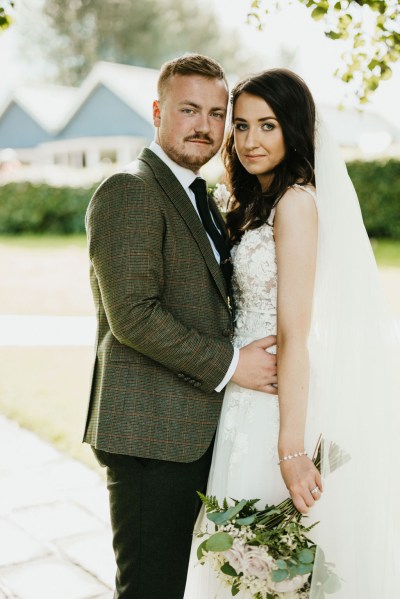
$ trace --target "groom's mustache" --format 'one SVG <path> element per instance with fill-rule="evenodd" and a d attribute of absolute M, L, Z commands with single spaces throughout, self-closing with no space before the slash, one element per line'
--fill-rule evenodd
<path fill-rule="evenodd" d="M 207 135 L 201 135 L 197 134 L 199 135 L 195 135 L 188 137 L 185 138 L 184 141 L 205 141 L 210 144 L 214 143 L 213 142 L 213 140 Z"/>

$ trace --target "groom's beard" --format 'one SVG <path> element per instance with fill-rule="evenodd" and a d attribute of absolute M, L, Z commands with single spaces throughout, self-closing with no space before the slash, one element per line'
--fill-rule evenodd
<path fill-rule="evenodd" d="M 212 158 L 217 153 L 219 148 L 213 139 L 208 135 L 202 135 L 198 134 L 187 137 L 183 139 L 179 147 L 173 146 L 164 141 L 162 148 L 171 159 L 182 167 L 189 169 L 193 171 L 197 171 Z"/>

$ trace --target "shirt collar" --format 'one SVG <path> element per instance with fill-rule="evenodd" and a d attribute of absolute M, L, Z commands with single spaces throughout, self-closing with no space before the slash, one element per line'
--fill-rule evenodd
<path fill-rule="evenodd" d="M 155 154 L 168 166 L 184 189 L 188 189 L 195 179 L 200 175 L 195 173 L 189 169 L 183 167 L 179 165 L 171 159 L 157 142 L 153 141 L 150 144 L 149 149 Z"/>

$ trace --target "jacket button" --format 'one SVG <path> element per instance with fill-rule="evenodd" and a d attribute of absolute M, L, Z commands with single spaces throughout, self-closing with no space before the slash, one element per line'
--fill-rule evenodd
<path fill-rule="evenodd" d="M 178 376 L 180 378 L 184 378 L 185 375 L 182 373 L 178 373 L 177 377 Z"/>
<path fill-rule="evenodd" d="M 225 337 L 230 337 L 231 333 L 231 330 L 228 328 L 222 330 L 222 335 Z"/>
<path fill-rule="evenodd" d="M 197 388 L 201 386 L 201 383 L 198 381 L 194 383 L 194 387 L 198 387 Z"/>

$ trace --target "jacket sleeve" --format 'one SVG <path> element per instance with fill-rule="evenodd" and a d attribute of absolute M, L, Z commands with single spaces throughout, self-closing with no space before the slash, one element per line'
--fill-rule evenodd
<path fill-rule="evenodd" d="M 121 173 L 111 177 L 97 190 L 89 205 L 86 222 L 90 256 L 97 279 L 103 304 L 111 331 L 117 340 L 154 360 L 180 376 L 189 376 L 199 382 L 204 391 L 211 391 L 216 388 L 225 376 L 233 356 L 233 348 L 229 340 L 205 335 L 185 326 L 163 306 L 162 298 L 163 284 L 163 259 L 162 250 L 165 227 L 164 215 L 157 205 L 154 195 L 149 193 L 145 182 L 136 175 Z"/>

